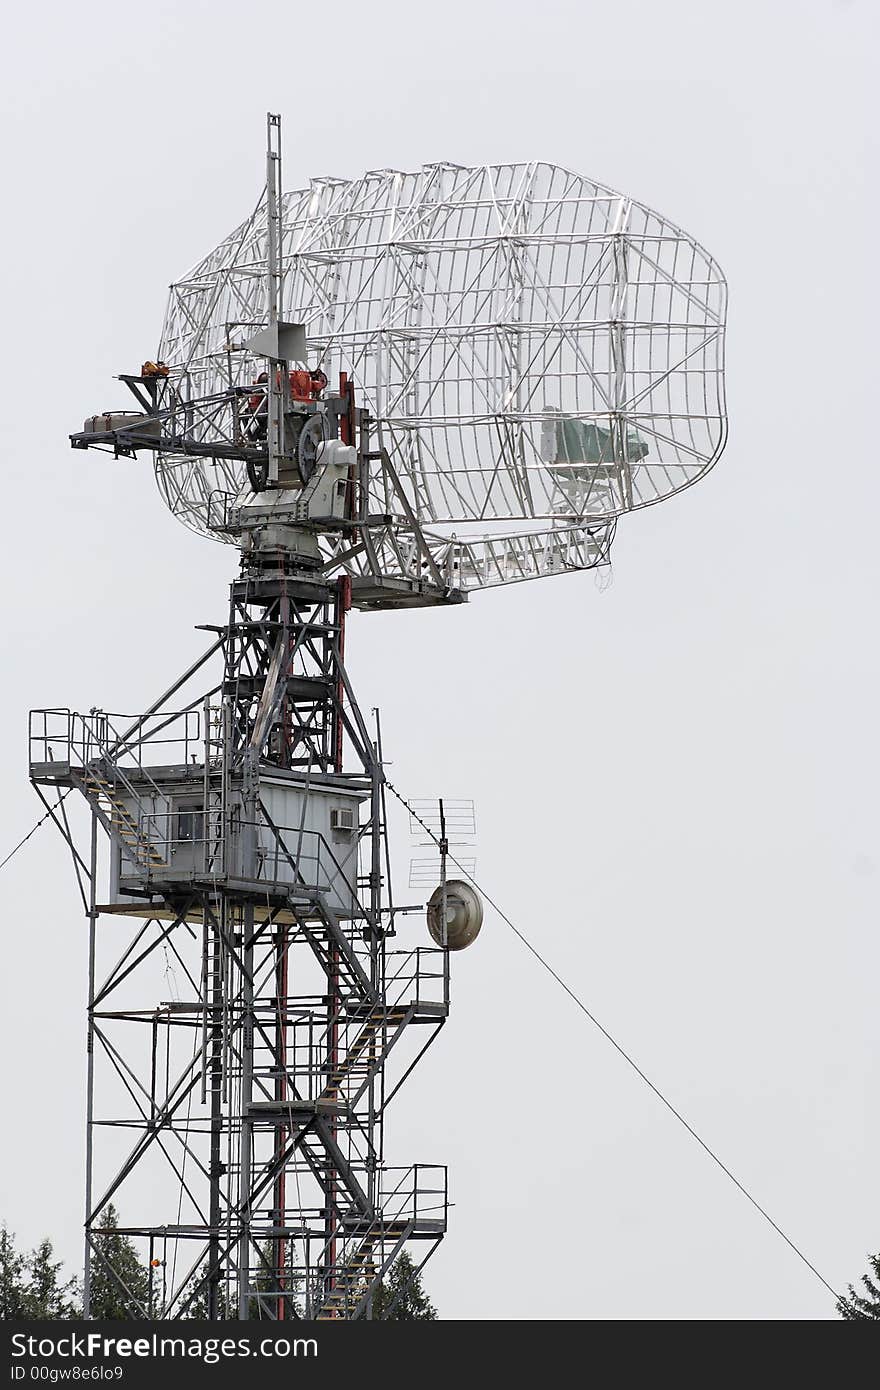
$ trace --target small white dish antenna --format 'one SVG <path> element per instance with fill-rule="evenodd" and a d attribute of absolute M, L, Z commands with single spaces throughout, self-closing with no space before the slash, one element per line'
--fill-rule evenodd
<path fill-rule="evenodd" d="M 427 909 L 427 918 L 430 935 L 437 945 L 452 952 L 462 950 L 473 943 L 480 931 L 483 920 L 483 906 L 481 898 L 471 884 L 457 879 L 451 879 L 436 888 L 429 901 Z M 444 923 L 444 902 L 445 906 L 445 928 Z"/>

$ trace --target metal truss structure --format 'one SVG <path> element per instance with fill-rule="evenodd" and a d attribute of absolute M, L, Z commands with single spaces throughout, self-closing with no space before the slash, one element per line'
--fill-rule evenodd
<path fill-rule="evenodd" d="M 446 1231 L 446 1169 L 387 1166 L 384 1152 L 385 1111 L 449 1014 L 449 952 L 469 945 L 480 928 L 483 907 L 469 885 L 445 879 L 448 837 L 469 827 L 466 803 L 440 808 L 439 837 L 418 810 L 414 821 L 440 849 L 440 881 L 427 906 L 432 948 L 396 949 L 380 745 L 358 710 L 343 659 L 346 611 L 461 603 L 474 590 L 607 564 L 618 517 L 689 487 L 714 463 L 724 445 L 723 344 L 727 288 L 715 261 L 679 228 L 634 201 L 554 165 L 426 166 L 419 172 L 375 171 L 358 180 L 318 179 L 302 192 L 281 193 L 280 117 L 269 116 L 266 187 L 252 215 L 171 290 L 158 360 L 123 378 L 138 409 L 89 417 L 73 446 L 152 455 L 163 498 L 188 528 L 241 547 L 241 571 L 212 648 L 145 713 L 132 719 L 48 709 L 31 715 L 31 779 L 48 806 L 51 789 L 80 793 L 90 810 L 90 843 L 79 844 L 66 803 L 51 810 L 70 847 L 90 928 L 85 1310 L 92 1261 L 106 1259 L 101 1222 L 111 1201 L 159 1274 L 134 1312 L 147 1316 L 370 1318 L 378 1285 L 409 1241 L 427 1258 Z M 430 886 L 432 860 L 413 867 L 413 886 Z"/>
<path fill-rule="evenodd" d="M 236 539 L 224 521 L 225 509 L 245 485 L 245 456 L 261 452 L 242 434 L 241 407 L 264 364 L 251 335 L 266 324 L 264 287 L 271 229 L 277 229 L 278 319 L 304 325 L 302 365 L 320 366 L 330 380 L 353 380 L 373 424 L 375 446 L 360 463 L 355 546 L 350 533 L 322 536 L 325 571 L 408 579 L 421 576 L 464 591 L 607 563 L 617 517 L 663 499 L 698 480 L 720 455 L 726 436 L 723 373 L 726 285 L 716 261 L 682 230 L 647 207 L 567 170 L 542 163 L 467 168 L 443 162 L 413 173 L 379 170 L 355 180 L 320 178 L 301 191 L 262 197 L 250 218 L 172 287 L 159 352 L 170 373 L 159 385 L 159 422 L 117 430 L 112 447 L 153 449 L 159 486 L 169 507 L 187 526 L 220 539 Z"/>
<path fill-rule="evenodd" d="M 209 651 L 152 709 L 126 725 L 103 712 L 35 711 L 31 718 L 31 778 L 39 791 L 72 787 L 85 798 L 91 813 L 91 843 L 79 845 L 64 807 L 54 815 L 70 846 L 90 924 L 86 1308 L 91 1264 L 102 1256 L 102 1215 L 111 1201 L 124 1213 L 123 1232 L 139 1243 L 155 1277 L 147 1307 L 125 1289 L 135 1315 L 346 1319 L 369 1316 L 375 1288 L 406 1243 L 415 1242 L 417 1268 L 433 1251 L 446 1228 L 446 1170 L 439 1166 L 388 1167 L 383 1142 L 385 1110 L 448 1016 L 448 952 L 434 948 L 395 949 L 380 751 L 354 700 L 342 659 L 348 580 L 331 585 L 299 576 L 281 555 L 247 567 L 232 587 L 230 616 Z M 109 846 L 109 886 L 99 897 L 101 839 Z M 221 655 L 220 680 L 192 692 Z M 358 770 L 342 772 L 343 745 L 351 751 Z"/>

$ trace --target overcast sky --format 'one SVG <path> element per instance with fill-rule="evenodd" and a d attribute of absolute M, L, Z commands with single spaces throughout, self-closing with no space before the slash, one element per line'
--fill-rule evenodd
<path fill-rule="evenodd" d="M 41 811 L 27 781 L 26 712 L 32 706 L 140 710 L 205 646 L 195 623 L 222 621 L 235 551 L 191 536 L 164 511 L 147 458 L 132 464 L 69 451 L 66 437 L 88 414 L 123 404 L 113 377 L 156 351 L 167 287 L 251 210 L 263 176 L 264 111 L 284 114 L 285 183 L 445 159 L 467 164 L 544 158 L 618 188 L 681 224 L 716 256 L 730 281 L 729 447 L 713 474 L 682 496 L 622 522 L 608 591 L 585 573 L 477 596 L 461 611 L 354 616 L 346 655 L 363 707 L 380 704 L 392 779 L 409 795 L 472 796 L 478 815 L 477 877 L 837 1288 L 857 1279 L 880 1244 L 877 1015 L 878 743 L 876 381 L 876 7 L 867 0 L 487 2 L 333 4 L 330 8 L 157 1 L 149 5 L 54 2 L 7 12 L 0 92 L 4 154 L 4 645 L 1 858 Z M 829 1318 L 831 1299 L 491 912 L 477 945 L 454 961 L 453 1017 L 397 1104 L 388 1140 L 392 1162 L 448 1161 L 454 1205 L 449 1233 L 425 1280 L 443 1318 Z M 2 872 L 4 1115 L 0 1213 L 29 1245 L 49 1233 L 71 1267 L 80 1260 L 86 931 L 62 839 L 46 826 Z M 403 876 L 409 854 L 405 832 L 395 852 Z"/>

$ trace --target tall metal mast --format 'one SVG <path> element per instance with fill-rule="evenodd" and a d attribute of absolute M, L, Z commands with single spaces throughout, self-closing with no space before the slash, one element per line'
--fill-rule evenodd
<path fill-rule="evenodd" d="M 446 1228 L 446 1173 L 443 1167 L 388 1169 L 384 1156 L 384 1113 L 398 1086 L 386 1068 L 393 1048 L 404 1072 L 413 1059 L 406 1038 L 433 1038 L 449 1013 L 443 950 L 395 948 L 381 809 L 382 769 L 341 660 L 348 585 L 325 583 L 279 551 L 245 558 L 232 588 L 229 621 L 218 630 L 221 681 L 192 693 L 204 666 L 180 681 L 172 711 L 164 701 L 129 725 L 101 712 L 34 711 L 31 727 L 31 776 L 38 788 L 75 787 L 85 797 L 110 853 L 109 882 L 95 911 L 98 967 L 89 981 L 89 1017 L 99 1066 L 89 1124 L 87 1240 L 92 1260 L 100 1258 L 102 1215 L 111 1201 L 121 1214 L 121 1229 L 165 1266 L 167 1295 L 156 1316 L 176 1316 L 199 1306 L 211 1317 L 366 1317 L 376 1285 L 406 1242 L 415 1239 L 430 1254 Z M 162 955 L 168 955 L 179 983 L 179 998 L 155 998 Z M 79 866 L 90 904 L 102 874 Z M 342 768 L 343 742 L 353 767 Z"/>
<path fill-rule="evenodd" d="M 240 570 L 210 650 L 137 718 L 53 709 L 31 715 L 31 777 L 38 790 L 76 788 L 89 809 L 88 842 L 80 848 L 73 818 L 53 813 L 70 846 L 89 929 L 85 1296 L 89 1308 L 89 1264 L 106 1258 L 100 1237 L 110 1203 L 155 1270 L 146 1302 L 121 1289 L 133 1311 L 149 1316 L 369 1318 L 378 1284 L 406 1243 L 429 1255 L 446 1230 L 446 1169 L 386 1164 L 385 1112 L 449 1013 L 449 954 L 475 939 L 483 913 L 471 884 L 445 876 L 453 802 L 440 805 L 441 882 L 428 903 L 428 928 L 436 948 L 400 946 L 388 867 L 381 756 L 358 707 L 344 662 L 347 611 L 458 605 L 473 591 L 607 565 L 618 518 L 686 489 L 714 465 L 727 439 L 723 375 L 726 286 L 716 261 L 679 227 L 643 205 L 559 166 L 541 163 L 373 171 L 356 180 L 320 179 L 282 199 L 280 116 L 268 116 L 265 191 L 254 213 L 172 288 L 159 357 L 122 378 L 136 407 L 89 417 L 70 443 L 128 456 L 150 452 L 167 506 L 191 529 L 240 547 Z"/>
<path fill-rule="evenodd" d="M 31 723 L 31 777 L 37 788 L 76 788 L 90 806 L 94 840 L 86 864 L 65 820 L 90 924 L 85 1300 L 88 1317 L 91 1269 L 107 1259 L 102 1234 L 111 1202 L 120 1211 L 120 1228 L 163 1273 L 163 1296 L 143 1307 L 118 1269 L 108 1269 L 137 1315 L 174 1318 L 196 1309 L 209 1318 L 370 1318 L 375 1290 L 406 1243 L 421 1242 L 421 1266 L 446 1231 L 446 1168 L 386 1166 L 383 1139 L 386 1107 L 449 1013 L 448 974 L 442 949 L 396 949 L 379 758 L 343 665 L 345 621 L 352 599 L 350 579 L 324 577 L 300 505 L 289 506 L 281 525 L 273 508 L 254 506 L 242 528 L 241 573 L 231 586 L 229 615 L 209 652 L 133 723 L 100 712 L 34 711 Z M 285 431 L 305 427 L 292 411 L 286 344 L 299 338 L 281 322 L 280 117 L 268 116 L 266 330 L 255 336 L 266 358 L 268 487 L 292 476 Z M 336 497 L 355 510 L 349 478 L 361 476 L 369 446 L 369 419 L 343 388 L 341 444 L 324 444 L 324 463 L 297 481 L 341 479 Z M 156 998 L 160 954 L 166 968 L 169 998 Z M 199 684 L 218 660 L 222 667 L 206 688 Z M 401 1065 L 396 1080 L 388 1068 L 392 1048 Z M 104 831 L 105 863 L 99 864 L 98 829 Z M 101 949 L 112 936 L 115 965 Z"/>
<path fill-rule="evenodd" d="M 282 230 L 281 226 L 282 202 L 281 116 L 269 113 L 267 117 L 266 204 L 266 254 L 266 314 L 269 342 L 267 383 L 269 480 L 277 483 L 280 459 L 284 451 L 283 429 L 284 379 L 281 369 L 281 354 L 278 342 L 282 285 L 281 262 Z"/>

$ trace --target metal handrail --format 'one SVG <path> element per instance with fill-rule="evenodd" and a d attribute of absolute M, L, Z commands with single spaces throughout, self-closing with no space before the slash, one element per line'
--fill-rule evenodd
<path fill-rule="evenodd" d="M 65 708 L 32 710 L 29 717 L 30 760 L 32 765 L 38 761 L 34 755 L 34 748 L 40 746 L 46 751 L 61 744 L 70 752 L 77 752 L 81 761 L 88 761 L 85 755 L 94 744 L 119 767 L 124 755 L 131 755 L 139 771 L 146 773 L 144 762 L 144 748 L 177 746 L 181 751 L 181 761 L 188 765 L 191 751 L 203 751 L 204 741 L 201 731 L 202 710 L 192 707 L 177 711 L 155 710 L 145 716 L 95 710 L 87 716 Z M 158 736 L 177 721 L 183 721 L 183 733 L 168 737 Z M 119 732 L 116 721 L 128 724 L 131 720 L 143 720 L 135 731 Z M 55 732 L 49 729 L 49 719 L 54 716 L 62 722 L 62 728 Z M 83 736 L 76 738 L 76 723 L 82 724 Z M 39 720 L 43 728 L 34 729 Z M 153 721 L 152 732 L 147 721 Z"/>
<path fill-rule="evenodd" d="M 337 1230 L 326 1241 L 315 1262 L 322 1273 L 316 1274 L 315 1268 L 295 1267 L 290 1274 L 304 1282 L 311 1274 L 313 1283 L 308 1290 L 315 1307 L 326 1305 L 327 1296 L 322 1287 L 328 1273 L 332 1279 L 362 1277 L 365 1272 L 354 1268 L 355 1256 L 368 1245 L 373 1246 L 383 1239 L 395 1239 L 385 1230 L 389 1226 L 400 1226 L 404 1230 L 426 1216 L 426 1212 L 442 1211 L 445 1226 L 448 1209 L 448 1170 L 445 1165 L 412 1164 L 406 1167 L 380 1168 L 380 1193 L 376 1216 L 365 1229 L 341 1235 Z M 423 1187 L 420 1182 L 420 1174 L 425 1171 L 443 1173 L 442 1187 Z M 400 1176 L 390 1192 L 382 1194 L 381 1176 L 400 1172 Z M 329 1271 L 321 1268 L 335 1241 L 338 1255 Z M 442 1201 L 427 1208 L 420 1204 L 420 1198 L 439 1197 Z M 368 1294 L 368 1286 L 359 1293 L 359 1302 Z M 395 1206 L 390 1206 L 394 1198 L 399 1198 Z M 370 1285 L 376 1282 L 375 1276 Z"/>
<path fill-rule="evenodd" d="M 401 956 L 401 962 L 390 978 L 386 975 L 383 989 L 384 1005 L 375 1007 L 365 1019 L 343 1020 L 342 1025 L 347 1032 L 357 1026 L 351 1039 L 345 1038 L 344 1051 L 341 1047 L 337 1069 L 345 1066 L 347 1056 L 354 1052 L 365 1032 L 370 1026 L 377 1007 L 381 1007 L 386 1013 L 424 1003 L 443 1003 L 440 999 L 427 1000 L 422 997 L 421 985 L 424 980 L 444 980 L 443 971 L 426 971 L 423 966 L 423 958 L 429 956 L 443 957 L 444 953 L 438 948 L 418 946 L 406 951 L 388 953 L 388 956 Z M 339 1084 L 340 1090 L 352 1076 L 362 1080 L 365 1067 L 368 1072 L 372 1065 L 359 1060 L 346 1069 Z M 313 1043 L 315 1050 L 326 1052 L 330 1040 L 331 1024 L 325 1023 Z M 319 1069 L 329 1077 L 334 1069 L 328 1061 Z M 404 974 L 405 966 L 415 958 L 415 968 Z M 294 1075 L 311 1074 L 314 1068 L 307 1068 L 302 1071 L 295 1071 Z M 400 984 L 396 994 L 390 994 L 395 984 Z M 335 1020 L 337 1028 L 340 1020 Z"/>
<path fill-rule="evenodd" d="M 156 848 L 154 837 L 144 829 L 144 822 L 154 818 L 150 815 L 144 816 L 141 800 L 143 790 L 135 787 L 120 764 L 114 761 L 104 733 L 111 728 L 108 717 L 97 710 L 91 723 L 86 717 L 74 712 L 68 712 L 68 751 L 78 753 L 81 769 L 84 774 L 106 768 L 110 770 L 114 784 L 120 783 L 137 808 L 137 832 L 139 838 L 143 838 L 147 845 Z M 144 776 L 150 790 L 161 799 L 163 794 L 149 775 L 139 765 L 139 770 Z M 76 738 L 77 726 L 81 726 L 82 732 L 81 744 Z M 91 756 L 94 750 L 98 756 Z"/>

